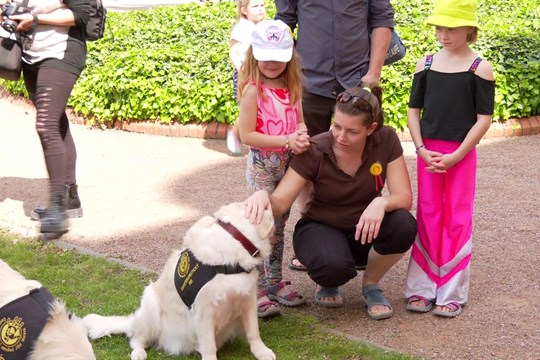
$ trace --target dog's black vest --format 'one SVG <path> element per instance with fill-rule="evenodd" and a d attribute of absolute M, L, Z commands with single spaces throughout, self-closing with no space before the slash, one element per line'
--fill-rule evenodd
<path fill-rule="evenodd" d="M 49 308 L 54 299 L 50 293 L 45 287 L 31 290 L 29 294 L 10 302 L 0 309 L 0 359 L 11 360 L 15 360 L 26 359 L 33 346 L 33 344 L 39 336 L 49 318 Z"/>
<path fill-rule="evenodd" d="M 219 273 L 227 274 L 250 273 L 237 264 L 235 265 L 206 265 L 201 262 L 188 250 L 184 250 L 180 255 L 176 268 L 174 279 L 176 290 L 184 303 L 190 310 L 198 293 L 203 286 L 211 280 Z"/>

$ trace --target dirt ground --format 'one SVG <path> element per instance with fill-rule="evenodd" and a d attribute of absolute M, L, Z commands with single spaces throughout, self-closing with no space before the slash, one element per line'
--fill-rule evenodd
<path fill-rule="evenodd" d="M 360 299 L 361 274 L 342 288 L 345 304 L 342 309 L 325 309 L 313 304 L 314 285 L 305 274 L 284 268 L 284 276 L 309 298 L 309 303 L 297 310 L 320 317 L 330 327 L 356 338 L 427 359 L 540 359 L 540 283 L 538 279 L 540 259 L 539 205 L 540 201 L 540 135 L 483 140 L 478 148 L 479 160 L 470 299 L 462 315 L 454 319 L 442 319 L 429 314 L 413 314 L 405 311 L 404 286 L 408 254 L 384 278 L 381 284 L 395 311 L 393 318 L 383 321 L 370 320 Z M 244 173 L 246 157 L 229 157 L 223 140 L 208 140 L 154 136 L 110 130 L 91 129 L 73 124 L 72 130 L 78 151 L 78 183 L 85 216 L 71 221 L 71 231 L 56 242 L 61 246 L 75 246 L 113 258 L 136 267 L 159 272 L 171 249 L 178 248 L 183 233 L 199 218 L 216 210 L 220 205 L 245 199 Z M 34 109 L 23 102 L 0 98 L 0 226 L 25 235 L 35 235 L 36 225 L 29 217 L 31 209 L 46 202 L 47 176 L 39 140 L 34 128 Z M 414 146 L 406 141 L 404 147 L 413 187 L 416 183 Z M 286 262 L 291 254 L 290 235 L 299 213 L 294 206 L 287 229 Z"/>

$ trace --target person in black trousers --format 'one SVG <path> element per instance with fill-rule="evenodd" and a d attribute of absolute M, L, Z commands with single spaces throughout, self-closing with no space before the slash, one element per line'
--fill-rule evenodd
<path fill-rule="evenodd" d="M 86 57 L 85 26 L 92 13 L 92 8 L 88 0 L 29 0 L 28 4 L 29 12 L 9 17 L 19 22 L 16 31 L 22 34 L 23 42 L 23 75 L 27 91 L 36 109 L 36 129 L 40 139 L 49 179 L 49 204 L 46 209 L 38 208 L 31 213 L 32 218 L 41 221 L 40 228 L 42 233 L 62 234 L 68 231 L 68 216 L 77 217 L 82 216 L 82 209 L 77 190 L 76 179 L 76 164 L 77 154 L 75 144 L 69 128 L 69 122 L 65 109 L 72 90 L 85 65 Z"/>

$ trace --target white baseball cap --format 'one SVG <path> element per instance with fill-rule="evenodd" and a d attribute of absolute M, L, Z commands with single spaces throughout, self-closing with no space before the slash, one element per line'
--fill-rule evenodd
<path fill-rule="evenodd" d="M 294 43 L 290 29 L 285 23 L 280 20 L 263 20 L 256 25 L 251 37 L 253 53 L 256 60 L 261 61 L 270 61 L 289 62 L 292 57 Z"/>

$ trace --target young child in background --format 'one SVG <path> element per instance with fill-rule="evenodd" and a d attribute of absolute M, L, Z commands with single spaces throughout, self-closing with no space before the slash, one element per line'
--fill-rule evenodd
<path fill-rule="evenodd" d="M 438 53 L 421 58 L 417 63 L 408 110 L 408 126 L 418 154 L 417 164 L 418 192 L 417 210 L 418 236 L 412 248 L 407 280 L 406 295 L 408 299 L 407 310 L 415 312 L 427 312 L 433 309 L 433 314 L 444 317 L 454 317 L 460 314 L 468 298 L 470 263 L 472 252 L 472 232 L 477 160 L 476 146 L 490 126 L 494 107 L 495 82 L 491 64 L 479 57 L 469 46 L 476 41 L 479 28 L 476 18 L 477 4 L 475 0 L 438 0 L 427 24 L 435 26 L 435 34 L 442 48 Z"/>
<path fill-rule="evenodd" d="M 233 91 L 235 99 L 238 99 L 238 74 L 245 57 L 246 52 L 250 45 L 251 39 L 251 34 L 256 24 L 265 19 L 265 9 L 264 0 L 237 0 L 238 7 L 237 22 L 232 32 L 230 40 L 230 48 L 229 57 L 235 69 L 233 76 Z M 227 146 L 230 152 L 234 155 L 238 155 L 241 153 L 242 145 L 239 138 L 239 132 L 236 123 L 227 133 Z"/>
<path fill-rule="evenodd" d="M 247 51 L 245 60 L 239 76 L 240 112 L 238 124 L 242 142 L 250 147 L 247 162 L 246 176 L 248 193 L 250 194 L 262 189 L 272 193 L 284 175 L 292 155 L 302 153 L 309 148 L 309 138 L 303 119 L 301 103 L 303 84 L 299 57 L 295 50 L 291 33 L 288 26 L 280 20 L 264 20 L 257 24 L 252 34 L 251 46 Z M 282 266 L 284 243 L 284 230 L 288 213 L 275 219 L 276 230 L 272 254 L 264 261 L 264 268 L 260 269 L 258 299 L 258 317 L 266 317 L 278 314 L 282 311 L 278 303 L 288 306 L 296 306 L 305 302 L 305 298 L 292 288 L 290 281 L 284 281 L 282 277 Z"/>

